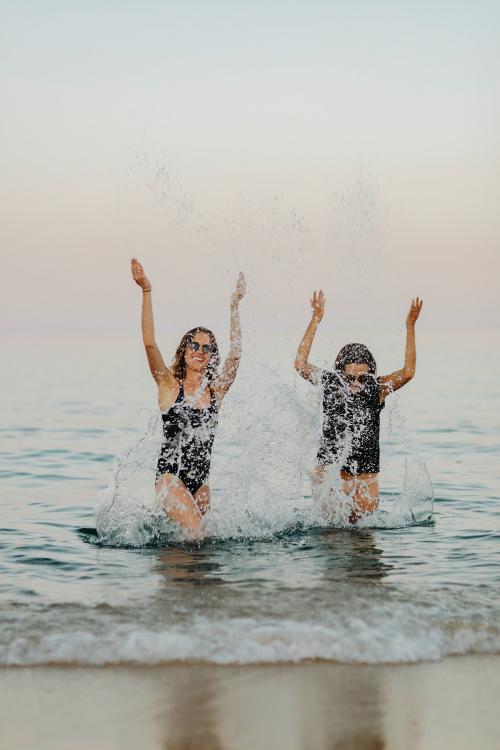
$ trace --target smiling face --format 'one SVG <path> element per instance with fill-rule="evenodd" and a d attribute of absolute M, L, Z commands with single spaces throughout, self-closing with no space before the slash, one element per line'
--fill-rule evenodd
<path fill-rule="evenodd" d="M 199 372 L 204 372 L 209 364 L 212 354 L 210 351 L 203 351 L 203 347 L 212 347 L 211 337 L 206 332 L 196 332 L 190 340 L 194 345 L 197 350 L 196 351 L 188 344 L 185 351 L 185 362 L 186 368 Z"/>
<path fill-rule="evenodd" d="M 349 392 L 353 394 L 360 392 L 364 388 L 371 377 L 372 377 L 369 372 L 369 367 L 367 364 L 349 363 L 344 367 L 343 374 L 343 379 Z"/>

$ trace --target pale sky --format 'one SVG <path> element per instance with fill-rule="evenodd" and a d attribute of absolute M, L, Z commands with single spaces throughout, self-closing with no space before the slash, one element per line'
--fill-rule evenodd
<path fill-rule="evenodd" d="M 2 316 L 11 335 L 138 333 L 140 294 L 129 279 L 129 256 L 138 255 L 153 280 L 157 328 L 181 332 L 199 322 L 216 327 L 227 319 L 227 301 L 240 268 L 248 276 L 247 321 L 256 328 L 301 331 L 307 320 L 310 291 L 322 285 L 328 296 L 328 314 L 376 326 L 404 318 L 408 301 L 417 294 L 425 298 L 427 326 L 434 329 L 498 327 L 500 257 L 500 7 L 497 2 L 448 2 L 222 1 L 0 2 L 1 176 Z"/>

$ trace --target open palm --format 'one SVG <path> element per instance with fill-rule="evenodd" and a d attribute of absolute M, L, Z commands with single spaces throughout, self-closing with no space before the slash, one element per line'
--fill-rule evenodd
<path fill-rule="evenodd" d="M 244 274 L 240 271 L 237 281 L 236 288 L 232 295 L 231 300 L 231 304 L 237 304 L 242 299 L 245 294 L 246 290 L 246 282 Z"/>
<path fill-rule="evenodd" d="M 313 313 L 313 317 L 319 322 L 323 319 L 324 309 L 326 299 L 322 290 L 318 292 L 314 291 L 313 295 L 311 299 L 311 306 Z"/>
<path fill-rule="evenodd" d="M 134 281 L 143 289 L 150 289 L 151 285 L 149 280 L 145 273 L 142 264 L 135 258 L 131 258 L 131 270 Z"/>
<path fill-rule="evenodd" d="M 421 308 L 422 310 L 423 301 L 418 298 L 413 299 L 407 316 L 406 323 L 407 327 L 413 327 L 415 324 L 420 314 Z"/>

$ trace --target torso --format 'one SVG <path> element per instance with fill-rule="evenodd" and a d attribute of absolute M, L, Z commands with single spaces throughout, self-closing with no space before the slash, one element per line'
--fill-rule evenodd
<path fill-rule="evenodd" d="M 165 412 L 175 403 L 179 396 L 181 385 L 179 381 L 175 380 L 175 385 L 171 385 L 167 383 L 160 383 L 158 387 L 158 399 L 160 411 Z M 201 394 L 197 393 L 198 389 L 191 389 L 183 384 L 184 397 L 187 403 L 195 409 L 199 408 L 204 409 L 209 407 L 212 399 L 212 390 L 207 386 Z M 196 396 L 195 400 L 192 399 Z"/>
<path fill-rule="evenodd" d="M 379 447 L 380 412 L 384 405 L 380 385 L 377 380 L 357 394 L 351 395 L 346 392 L 335 373 L 324 370 L 321 376 L 323 391 L 322 433 L 318 455 L 318 462 L 323 465 L 338 463 L 342 472 L 356 475 L 378 473 L 380 452 Z"/>
<path fill-rule="evenodd" d="M 184 389 L 183 384 L 179 383 L 175 401 L 167 408 L 161 411 L 164 438 L 158 462 L 157 479 L 164 474 L 170 474 L 178 476 L 193 495 L 208 479 L 212 448 L 218 420 L 218 411 L 216 397 L 208 386 L 198 399 L 190 400 Z"/>

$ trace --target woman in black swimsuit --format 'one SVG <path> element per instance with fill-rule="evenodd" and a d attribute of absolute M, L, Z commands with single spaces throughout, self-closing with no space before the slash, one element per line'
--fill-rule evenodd
<path fill-rule="evenodd" d="M 235 379 L 241 355 L 241 334 L 239 318 L 239 303 L 245 293 L 245 280 L 243 274 L 239 275 L 236 289 L 231 299 L 230 351 L 220 374 L 218 373 L 219 357 L 217 343 L 212 332 L 201 326 L 188 331 L 183 337 L 177 349 L 171 369 L 166 366 L 155 340 L 151 294 L 151 284 L 141 264 L 134 258 L 131 263 L 132 277 L 143 290 L 142 315 L 142 335 L 151 372 L 158 386 L 158 399 L 162 415 L 164 439 L 158 461 L 156 480 L 156 493 L 167 515 L 176 522 L 192 537 L 199 538 L 202 534 L 202 520 L 210 505 L 208 481 L 211 455 L 220 406 L 225 395 Z"/>
<path fill-rule="evenodd" d="M 329 466 L 335 466 L 339 469 L 344 491 L 352 499 L 354 506 L 350 521 L 355 523 L 363 513 L 372 512 L 378 507 L 379 499 L 378 474 L 380 470 L 379 459 L 380 413 L 389 394 L 405 385 L 414 376 L 416 364 L 415 325 L 423 303 L 419 298 L 413 300 L 406 321 L 407 334 L 404 367 L 388 375 L 377 378 L 375 359 L 363 344 L 349 344 L 343 347 L 337 356 L 333 371 L 322 370 L 309 363 L 308 358 L 317 328 L 323 317 L 325 301 L 324 293 L 314 293 L 311 300 L 312 318 L 297 351 L 295 368 L 301 376 L 316 385 L 321 385 L 323 390 L 322 415 L 322 432 L 313 482 L 320 484 L 325 480 Z"/>

